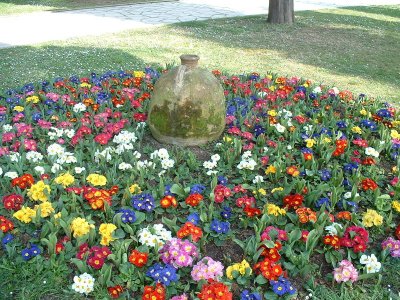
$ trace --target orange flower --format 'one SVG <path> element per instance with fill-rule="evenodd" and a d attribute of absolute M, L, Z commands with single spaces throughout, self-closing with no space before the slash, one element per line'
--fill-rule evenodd
<path fill-rule="evenodd" d="M 201 238 L 203 233 L 201 228 L 200 228 L 196 226 L 192 223 L 191 222 L 187 222 L 178 230 L 177 235 L 177 237 L 181 239 L 187 236 L 191 235 L 194 242 L 196 242 Z"/>
<path fill-rule="evenodd" d="M 311 153 L 303 153 L 304 160 L 309 161 L 307 160 L 312 160 L 313 156 Z"/>
<path fill-rule="evenodd" d="M 352 212 L 346 211 L 340 211 L 342 212 L 338 212 L 336 215 L 336 218 L 341 219 L 343 219 L 351 221 L 352 218 L 351 213 Z"/>
<path fill-rule="evenodd" d="M 136 266 L 140 268 L 141 267 L 145 266 L 148 260 L 148 253 L 142 252 L 137 251 L 139 250 L 133 250 L 130 255 L 129 258 L 129 262 Z"/>
<path fill-rule="evenodd" d="M 160 200 L 160 204 L 162 208 L 167 208 L 171 206 L 176 207 L 177 207 L 178 203 L 175 197 L 168 195 L 166 196 Z"/>
<path fill-rule="evenodd" d="M 287 167 L 286 171 L 288 175 L 290 175 L 294 177 L 296 177 L 300 175 L 300 172 L 296 166 L 291 166 Z"/>

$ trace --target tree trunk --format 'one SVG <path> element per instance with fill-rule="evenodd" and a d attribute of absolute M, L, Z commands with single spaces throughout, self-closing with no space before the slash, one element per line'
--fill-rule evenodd
<path fill-rule="evenodd" d="M 294 21 L 294 0 L 269 0 L 269 9 L 267 22 L 275 24 L 283 24 L 281 23 L 292 24 Z"/>

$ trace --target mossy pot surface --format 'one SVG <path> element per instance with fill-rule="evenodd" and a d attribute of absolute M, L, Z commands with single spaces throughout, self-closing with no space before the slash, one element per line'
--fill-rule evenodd
<path fill-rule="evenodd" d="M 220 83 L 210 71 L 197 67 L 198 56 L 191 56 L 189 62 L 185 62 L 181 55 L 182 65 L 172 69 L 167 73 L 162 75 L 154 86 L 154 91 L 150 104 L 148 121 L 149 127 L 155 139 L 162 143 L 174 144 L 184 146 L 193 146 L 203 144 L 218 139 L 225 127 L 225 116 L 226 112 L 224 92 Z"/>

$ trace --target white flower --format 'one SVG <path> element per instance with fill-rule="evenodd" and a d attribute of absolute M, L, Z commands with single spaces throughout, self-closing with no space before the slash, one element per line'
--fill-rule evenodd
<path fill-rule="evenodd" d="M 0 166 L 0 177 L 3 173 L 3 170 Z"/>
<path fill-rule="evenodd" d="M 320 93 L 322 92 L 322 90 L 320 86 L 319 86 L 317 87 L 315 87 L 313 91 L 313 93 L 317 93 L 315 94 Z"/>
<path fill-rule="evenodd" d="M 166 170 L 167 169 L 172 168 L 174 165 L 175 161 L 172 159 L 163 159 L 161 162 L 161 167 Z"/>
<path fill-rule="evenodd" d="M 86 106 L 82 103 L 77 103 L 79 104 L 75 104 L 73 108 L 73 111 L 76 113 L 82 112 L 86 111 Z"/>
<path fill-rule="evenodd" d="M 54 143 L 50 145 L 49 145 L 47 149 L 47 151 L 48 155 L 53 156 L 59 156 L 63 154 L 64 153 L 64 149 L 60 144 Z"/>
<path fill-rule="evenodd" d="M 146 122 L 139 122 L 137 125 L 136 129 L 138 129 L 146 127 L 147 123 L 146 125 Z"/>
<path fill-rule="evenodd" d="M 74 282 L 72 285 L 72 289 L 77 292 L 83 294 L 88 294 L 93 291 L 95 279 L 90 275 L 86 273 L 85 273 L 78 276 L 74 276 Z"/>
<path fill-rule="evenodd" d="M 338 233 L 338 228 L 342 229 L 344 227 L 341 224 L 337 223 L 332 223 L 332 224 L 325 227 L 325 230 L 328 231 L 328 235 L 337 235 Z"/>
<path fill-rule="evenodd" d="M 74 170 L 76 174 L 80 174 L 86 170 L 85 167 L 75 167 Z"/>
<path fill-rule="evenodd" d="M 262 176 L 258 175 L 257 174 L 253 180 L 254 185 L 255 184 L 264 182 L 264 178 Z"/>
<path fill-rule="evenodd" d="M 220 148 L 222 145 L 222 143 L 216 143 L 215 146 L 215 148 Z"/>
<path fill-rule="evenodd" d="M 51 172 L 54 173 L 56 173 L 61 170 L 62 170 L 62 166 L 60 164 L 56 163 L 55 162 L 51 168 Z"/>
<path fill-rule="evenodd" d="M 36 172 L 42 175 L 43 173 L 44 175 L 45 171 L 44 167 L 40 166 L 37 166 L 34 168 L 35 172 Z"/>
<path fill-rule="evenodd" d="M 34 162 L 35 163 L 40 161 L 43 160 L 43 155 L 41 153 L 34 151 L 30 151 L 26 153 L 26 159 L 31 162 Z"/>
<path fill-rule="evenodd" d="M 118 135 L 114 136 L 113 141 L 114 143 L 121 144 L 134 143 L 137 139 L 137 138 L 134 132 L 130 132 L 125 130 L 122 130 Z"/>
<path fill-rule="evenodd" d="M 133 153 L 133 157 L 137 159 L 140 159 L 141 157 L 141 153 L 137 152 L 139 151 L 134 151 Z"/>
<path fill-rule="evenodd" d="M 64 132 L 68 138 L 72 138 L 75 134 L 75 130 L 73 129 L 65 129 Z"/>
<path fill-rule="evenodd" d="M 163 170 L 159 172 L 158 175 L 159 177 L 163 176 L 166 172 L 166 170 Z"/>
<path fill-rule="evenodd" d="M 251 151 L 245 151 L 242 155 L 242 159 L 245 159 L 243 160 L 250 158 L 252 154 Z"/>
<path fill-rule="evenodd" d="M 209 176 L 219 173 L 218 172 L 218 171 L 213 170 L 209 170 L 205 173 Z"/>
<path fill-rule="evenodd" d="M 288 145 L 287 148 L 288 150 L 292 150 L 294 148 L 290 145 Z"/>
<path fill-rule="evenodd" d="M 8 156 L 12 162 L 18 162 L 20 158 L 20 154 L 17 152 L 10 152 L 10 154 Z"/>
<path fill-rule="evenodd" d="M 333 87 L 332 89 L 336 96 L 339 92 L 339 89 L 337 87 Z"/>
<path fill-rule="evenodd" d="M 4 175 L 4 177 L 7 177 L 13 179 L 18 177 L 18 173 L 17 172 L 9 171 L 8 173 L 7 171 Z"/>
<path fill-rule="evenodd" d="M 249 158 L 251 159 L 242 160 L 238 165 L 237 168 L 239 169 L 243 169 L 254 170 L 254 168 L 257 164 L 253 158 Z"/>
<path fill-rule="evenodd" d="M 219 154 L 215 154 L 211 156 L 211 160 L 217 162 L 220 160 L 220 155 Z"/>
<path fill-rule="evenodd" d="M 275 126 L 276 130 L 280 133 L 281 133 L 285 132 L 286 128 L 279 123 L 272 125 Z"/>
<path fill-rule="evenodd" d="M 170 158 L 169 157 L 168 151 L 164 148 L 162 148 L 158 150 L 158 158 L 162 160 Z"/>
<path fill-rule="evenodd" d="M 4 124 L 6 125 L 3 125 L 3 130 L 4 132 L 8 132 L 12 130 L 13 128 L 14 127 L 8 124 Z"/>
<path fill-rule="evenodd" d="M 210 170 L 214 169 L 217 165 L 217 162 L 215 161 L 207 161 L 203 162 L 203 167 Z"/>
<path fill-rule="evenodd" d="M 128 163 L 123 162 L 119 164 L 118 169 L 123 170 L 128 170 L 133 168 L 132 165 Z"/>
<path fill-rule="evenodd" d="M 366 149 L 365 147 L 365 154 L 377 158 L 379 157 L 379 152 L 375 150 L 375 149 L 371 147 L 367 147 Z"/>

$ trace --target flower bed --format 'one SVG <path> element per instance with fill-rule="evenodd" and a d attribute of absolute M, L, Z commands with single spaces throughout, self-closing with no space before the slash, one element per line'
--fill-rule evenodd
<path fill-rule="evenodd" d="M 49 268 L 55 264 L 65 266 L 69 284 L 65 289 L 66 294 L 81 293 L 95 298 L 176 299 L 267 299 L 295 297 L 306 282 L 312 287 L 313 279 L 350 283 L 379 276 L 387 261 L 400 256 L 398 164 L 400 134 L 396 129 L 400 124 L 396 110 L 389 105 L 370 100 L 364 95 L 355 96 L 350 92 L 313 84 L 300 79 L 253 74 L 227 77 L 214 70 L 224 87 L 227 100 L 226 130 L 220 140 L 205 147 L 178 148 L 159 144 L 152 139 L 146 126 L 146 113 L 153 86 L 160 73 L 149 68 L 142 72 L 114 72 L 82 78 L 75 77 L 27 85 L 18 90 L 9 90 L 0 100 L 1 143 L 0 154 L 0 182 L 2 202 L 0 209 L 1 257 L 22 265 L 40 263 Z M 323 264 L 327 271 L 321 275 L 316 264 Z"/>

